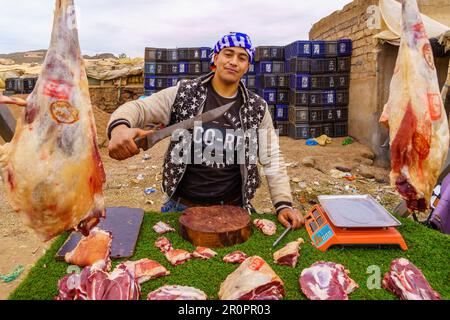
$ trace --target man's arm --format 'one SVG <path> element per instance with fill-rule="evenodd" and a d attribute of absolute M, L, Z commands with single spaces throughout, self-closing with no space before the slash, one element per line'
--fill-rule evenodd
<path fill-rule="evenodd" d="M 292 206 L 292 197 L 289 178 L 284 160 L 280 150 L 278 137 L 275 131 L 270 113 L 266 103 L 266 111 L 259 130 L 259 161 L 263 167 L 264 173 L 267 179 L 272 201 L 275 207 L 277 215 L 279 220 L 286 228 L 289 224 L 296 229 L 302 226 L 304 222 L 303 218 Z"/>
<path fill-rule="evenodd" d="M 134 141 L 135 138 L 145 135 L 146 131 L 143 130 L 151 124 L 160 124 L 167 125 L 170 121 L 172 106 L 175 100 L 178 89 L 178 85 L 161 91 L 145 99 L 132 101 L 126 103 L 118 108 L 111 116 L 108 126 L 108 137 L 110 140 L 108 147 L 110 156 L 117 160 L 124 160 L 133 156 L 140 152 Z"/>

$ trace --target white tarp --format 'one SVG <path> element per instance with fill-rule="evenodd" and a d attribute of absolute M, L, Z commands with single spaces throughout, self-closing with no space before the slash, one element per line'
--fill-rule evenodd
<path fill-rule="evenodd" d="M 394 0 L 379 0 L 379 7 L 382 19 L 387 28 L 374 37 L 387 42 L 393 45 L 399 46 L 402 32 L 402 21 L 401 4 Z M 421 15 L 429 38 L 436 38 L 440 40 L 440 43 L 445 45 L 447 51 L 450 49 L 450 27 L 443 24 L 423 14 Z"/>

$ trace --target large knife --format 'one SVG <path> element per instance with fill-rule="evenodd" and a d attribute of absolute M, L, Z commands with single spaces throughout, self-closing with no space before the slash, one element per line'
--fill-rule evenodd
<path fill-rule="evenodd" d="M 226 112 L 233 106 L 234 102 L 232 102 L 210 111 L 209 111 L 196 116 L 190 119 L 185 120 L 160 130 L 156 131 L 150 131 L 144 136 L 139 137 L 134 140 L 137 146 L 145 151 L 149 149 L 155 145 L 155 144 L 169 136 L 171 136 L 173 132 L 179 129 L 183 129 L 187 130 L 193 128 L 196 121 L 197 122 L 208 123 L 220 117 Z"/>

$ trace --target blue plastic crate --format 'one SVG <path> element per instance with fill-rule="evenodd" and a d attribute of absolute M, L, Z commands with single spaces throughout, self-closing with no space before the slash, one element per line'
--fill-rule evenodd
<path fill-rule="evenodd" d="M 154 75 L 156 72 L 156 62 L 145 62 L 144 70 L 145 74 L 149 74 Z"/>
<path fill-rule="evenodd" d="M 285 72 L 285 62 L 283 61 L 273 61 L 272 64 L 272 73 L 280 74 Z"/>
<path fill-rule="evenodd" d="M 306 74 L 291 74 L 290 79 L 290 87 L 292 90 L 299 89 L 309 90 L 311 86 L 311 76 Z"/>
<path fill-rule="evenodd" d="M 335 120 L 336 122 L 340 121 L 344 121 L 348 120 L 348 108 L 339 107 L 334 109 L 335 111 Z"/>
<path fill-rule="evenodd" d="M 178 59 L 178 53 L 177 49 L 168 49 L 167 52 L 167 61 L 176 62 Z"/>
<path fill-rule="evenodd" d="M 335 109 L 331 107 L 325 107 L 327 108 L 323 108 L 323 121 L 326 122 L 334 122 L 335 120 Z"/>
<path fill-rule="evenodd" d="M 168 81 L 167 77 L 156 77 L 155 84 L 156 90 L 161 90 L 167 88 Z"/>
<path fill-rule="evenodd" d="M 291 90 L 290 93 L 290 104 L 293 106 L 307 106 L 309 105 L 310 93 L 309 91 L 303 91 Z"/>
<path fill-rule="evenodd" d="M 167 74 L 172 75 L 177 75 L 179 72 L 179 66 L 177 62 L 167 63 Z"/>
<path fill-rule="evenodd" d="M 288 74 L 278 74 L 277 77 L 277 84 L 278 88 L 289 88 L 289 79 L 290 75 Z"/>
<path fill-rule="evenodd" d="M 210 66 L 211 68 L 210 61 L 202 61 L 201 63 L 202 73 L 205 74 L 209 73 L 211 71 Z"/>
<path fill-rule="evenodd" d="M 145 75 L 144 80 L 144 88 L 147 90 L 155 90 L 156 88 L 156 76 L 150 75 Z"/>
<path fill-rule="evenodd" d="M 273 65 L 272 61 L 260 61 L 255 64 L 255 69 L 257 74 L 273 73 Z"/>
<path fill-rule="evenodd" d="M 322 126 L 322 134 L 327 135 L 329 137 L 333 137 L 334 135 L 334 127 L 333 123 L 323 123 Z"/>
<path fill-rule="evenodd" d="M 339 40 L 338 41 L 338 56 L 351 56 L 352 54 L 352 40 L 350 39 L 341 39 Z"/>
<path fill-rule="evenodd" d="M 167 78 L 167 87 L 169 87 L 176 86 L 178 82 L 178 80 L 179 80 L 177 76 L 171 76 Z"/>
<path fill-rule="evenodd" d="M 189 71 L 189 64 L 190 63 L 182 61 L 184 62 L 178 62 L 178 70 L 179 74 L 183 74 L 184 75 L 188 73 Z"/>
<path fill-rule="evenodd" d="M 336 87 L 339 89 L 348 89 L 350 85 L 350 76 L 347 74 L 337 74 L 336 76 L 335 74 L 336 82 Z"/>
<path fill-rule="evenodd" d="M 203 61 L 210 61 L 210 55 L 212 51 L 212 49 L 208 47 L 201 47 L 200 50 L 200 60 Z"/>
<path fill-rule="evenodd" d="M 256 75 L 256 84 L 255 82 L 256 88 L 264 89 L 269 88 L 277 88 L 278 83 L 277 82 L 277 75 L 273 74 L 258 74 L 260 75 Z"/>
<path fill-rule="evenodd" d="M 248 81 L 248 77 L 249 76 L 245 75 L 241 78 L 241 82 L 245 85 L 243 86 L 247 87 Z"/>
<path fill-rule="evenodd" d="M 288 45 L 285 49 L 285 59 L 289 59 L 295 57 L 310 57 L 312 52 L 311 47 L 311 42 L 306 40 L 300 40 L 292 43 Z"/>
<path fill-rule="evenodd" d="M 290 123 L 289 126 L 289 136 L 294 139 L 303 139 L 316 138 L 322 135 L 322 125 L 320 124 L 310 125 L 312 124 L 298 124 Z"/>
<path fill-rule="evenodd" d="M 289 106 L 287 105 L 276 105 L 275 108 L 275 121 L 288 121 L 289 119 Z"/>
<path fill-rule="evenodd" d="M 336 91 L 332 90 L 327 90 L 329 91 L 323 91 L 322 96 L 323 101 L 323 105 L 335 105 L 336 103 Z"/>
<path fill-rule="evenodd" d="M 336 104 L 336 92 L 333 90 L 329 90 L 325 91 L 321 90 L 319 91 L 310 91 L 309 94 L 309 105 L 312 106 L 332 106 Z"/>
<path fill-rule="evenodd" d="M 256 89 L 256 75 L 247 75 L 247 88 L 252 89 Z"/>
<path fill-rule="evenodd" d="M 247 74 L 252 74 L 250 75 L 256 74 L 256 71 L 255 64 L 250 64 L 249 67 Z"/>
<path fill-rule="evenodd" d="M 269 104 L 276 104 L 277 92 L 277 90 L 275 89 L 259 89 L 258 91 L 265 101 Z"/>
<path fill-rule="evenodd" d="M 337 57 L 338 49 L 338 41 L 334 40 L 328 40 L 324 42 L 325 49 L 324 56 L 327 57 Z"/>
<path fill-rule="evenodd" d="M 315 41 L 311 41 L 311 57 L 314 58 L 320 58 L 325 56 L 325 41 L 321 40 L 317 40 Z"/>
<path fill-rule="evenodd" d="M 290 90 L 286 89 L 278 89 L 277 92 L 277 103 L 280 104 L 289 104 L 290 100 L 289 102 L 290 94 Z"/>
<path fill-rule="evenodd" d="M 317 58 L 315 59 L 310 59 L 310 73 L 312 74 L 333 73 L 337 72 L 337 63 L 336 58 L 328 58 L 320 59 L 322 58 Z"/>

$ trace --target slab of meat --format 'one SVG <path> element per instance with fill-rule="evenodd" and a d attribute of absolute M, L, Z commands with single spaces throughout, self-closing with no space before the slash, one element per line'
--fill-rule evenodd
<path fill-rule="evenodd" d="M 263 234 L 270 236 L 275 234 L 276 232 L 276 224 L 272 221 L 265 219 L 255 219 L 253 222 L 253 223 L 257 228 L 261 230 Z"/>
<path fill-rule="evenodd" d="M 413 264 L 404 258 L 393 260 L 390 267 L 390 271 L 385 274 L 382 284 L 384 288 L 392 292 L 402 300 L 441 300 L 439 293 L 433 290 L 425 278 L 422 272 Z"/>
<path fill-rule="evenodd" d="M 406 201 L 409 209 L 423 211 L 427 209 L 431 195 L 447 155 L 449 144 L 449 135 L 448 122 L 439 88 L 432 50 L 417 4 L 415 0 L 402 1 L 402 11 L 403 29 L 397 61 L 390 87 L 390 96 L 379 121 L 388 125 L 390 132 L 391 164 L 390 180 L 392 184 Z"/>
<path fill-rule="evenodd" d="M 162 287 L 161 287 L 154 291 L 148 294 L 147 300 L 207 300 L 207 295 L 202 291 L 198 289 L 192 287 L 173 285 L 167 285 Z"/>
<path fill-rule="evenodd" d="M 285 294 L 284 285 L 283 281 L 260 256 L 254 256 L 245 260 L 234 272 L 230 274 L 220 286 L 220 290 L 218 295 L 221 300 L 278 300 L 283 298 Z"/>
<path fill-rule="evenodd" d="M 112 237 L 111 233 L 98 228 L 94 228 L 87 237 L 82 237 L 75 248 L 70 252 L 66 253 L 65 260 L 67 263 L 83 267 L 95 264 L 105 264 L 105 270 L 109 270 L 111 266 L 111 261 L 109 257 L 111 251 Z"/>
<path fill-rule="evenodd" d="M 171 250 L 173 250 L 172 244 L 171 244 L 170 240 L 165 237 L 159 237 L 155 242 L 155 246 L 163 253 L 165 253 Z"/>
<path fill-rule="evenodd" d="M 337 264 L 333 262 L 325 262 L 321 261 L 315 263 L 310 267 L 302 271 L 299 281 L 301 289 L 308 299 L 313 300 L 348 300 L 348 295 L 359 287 L 357 283 L 348 276 L 349 272 L 345 267 L 340 264 Z"/>
<path fill-rule="evenodd" d="M 205 247 L 197 247 L 195 251 L 192 253 L 192 257 L 206 260 L 210 259 L 217 255 L 217 252 Z"/>
<path fill-rule="evenodd" d="M 234 252 L 227 254 L 223 259 L 224 262 L 229 263 L 241 263 L 245 261 L 248 258 L 246 254 L 240 251 L 234 251 Z"/>
<path fill-rule="evenodd" d="M 17 122 L 16 131 L 11 143 L 0 148 L 0 156 L 3 178 L 6 188 L 7 197 L 13 209 L 25 219 L 25 223 L 29 226 L 44 240 L 49 240 L 65 231 L 76 227 L 86 236 L 105 214 L 102 187 L 106 179 L 97 144 L 96 128 L 90 100 L 89 87 L 85 71 L 84 61 L 80 52 L 73 0 L 56 0 L 53 29 L 50 45 L 43 66 L 41 74 L 33 92 L 28 98 L 28 104 L 21 119 Z"/>
<path fill-rule="evenodd" d="M 125 270 L 129 271 L 138 282 L 140 284 L 150 280 L 165 276 L 170 275 L 170 271 L 169 271 L 163 266 L 157 262 L 149 259 L 145 258 L 137 261 L 128 261 L 120 264 L 115 268 L 118 269 Z"/>
<path fill-rule="evenodd" d="M 176 231 L 176 230 L 166 223 L 165 223 L 161 221 L 159 222 L 153 226 L 153 230 L 159 234 L 163 234 Z"/>
<path fill-rule="evenodd" d="M 289 243 L 284 247 L 277 251 L 273 254 L 275 264 L 290 266 L 294 268 L 295 268 L 299 255 L 299 251 L 300 245 L 304 243 L 304 239 L 300 238 L 295 241 Z"/>
<path fill-rule="evenodd" d="M 110 274 L 101 270 L 86 267 L 80 274 L 73 273 L 64 277 L 58 282 L 59 294 L 55 299 L 58 300 L 139 300 L 140 296 L 140 288 L 139 284 L 132 274 L 126 270 L 117 270 Z"/>
<path fill-rule="evenodd" d="M 166 252 L 165 255 L 166 259 L 174 266 L 176 266 L 184 263 L 191 259 L 191 253 L 185 250 L 181 249 L 176 249 Z"/>

